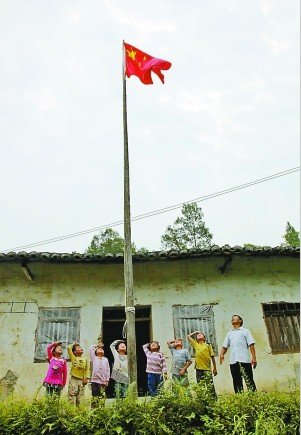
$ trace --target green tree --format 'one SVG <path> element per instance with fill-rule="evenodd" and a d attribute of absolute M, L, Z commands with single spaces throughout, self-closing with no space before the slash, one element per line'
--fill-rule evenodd
<path fill-rule="evenodd" d="M 282 243 L 282 246 L 293 247 L 299 247 L 300 245 L 300 234 L 288 221 L 286 226 L 286 230 L 285 234 L 282 236 L 286 242 Z"/>
<path fill-rule="evenodd" d="M 113 254 L 124 253 L 124 240 L 119 233 L 111 228 L 107 228 L 99 233 L 98 235 L 94 235 L 92 240 L 89 246 L 86 250 L 85 253 L 93 255 L 99 254 L 104 255 L 109 253 Z M 132 254 L 144 254 L 148 252 L 147 248 L 142 247 L 138 251 L 134 243 L 132 243 Z"/>
<path fill-rule="evenodd" d="M 203 220 L 204 216 L 201 208 L 194 202 L 184 204 L 181 211 L 182 215 L 176 219 L 174 223 L 166 228 L 165 234 L 161 238 L 161 244 L 164 249 L 175 249 L 179 250 L 188 249 L 197 249 L 210 247 L 213 236 L 205 225 Z"/>

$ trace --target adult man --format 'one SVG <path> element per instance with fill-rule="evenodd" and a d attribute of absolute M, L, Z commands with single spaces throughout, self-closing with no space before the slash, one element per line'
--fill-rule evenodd
<path fill-rule="evenodd" d="M 256 391 L 256 386 L 253 377 L 252 365 L 255 370 L 257 365 L 255 347 L 255 342 L 249 330 L 242 327 L 243 323 L 243 319 L 238 315 L 233 315 L 231 321 L 233 328 L 227 335 L 224 341 L 220 354 L 220 364 L 222 364 L 224 360 L 224 356 L 230 346 L 230 369 L 233 381 L 233 385 L 235 393 L 243 392 L 243 378 L 244 378 L 246 385 L 249 390 Z M 250 360 L 250 352 L 251 354 L 251 363 Z"/>
<path fill-rule="evenodd" d="M 195 353 L 195 361 L 196 377 L 197 383 L 204 379 L 209 385 L 214 397 L 216 397 L 216 394 L 212 376 L 212 373 L 215 377 L 217 375 L 217 371 L 214 353 L 211 344 L 206 342 L 206 337 L 203 332 L 198 331 L 190 333 L 187 337 L 189 341 L 194 349 Z M 195 335 L 196 337 L 196 341 L 191 337 Z"/>

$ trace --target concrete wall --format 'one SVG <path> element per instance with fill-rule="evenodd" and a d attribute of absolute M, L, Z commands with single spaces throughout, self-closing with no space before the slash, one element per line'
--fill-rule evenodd
<path fill-rule="evenodd" d="M 297 378 L 299 373 L 299 354 L 271 355 L 261 304 L 274 301 L 299 302 L 299 260 L 295 258 L 281 257 L 257 257 L 235 256 L 226 273 L 222 274 L 218 268 L 224 261 L 223 257 L 202 260 L 160 261 L 134 263 L 135 303 L 141 305 L 152 305 L 152 337 L 161 342 L 161 349 L 167 357 L 169 367 L 171 360 L 165 342 L 173 337 L 172 306 L 176 304 L 190 305 L 195 304 L 214 304 L 214 315 L 218 352 L 226 334 L 231 327 L 230 321 L 232 313 L 239 314 L 245 319 L 244 326 L 250 329 L 256 341 L 258 365 L 254 373 L 256 383 L 259 390 L 271 390 L 277 384 L 280 389 L 288 389 L 291 382 Z M 101 331 L 102 306 L 124 306 L 123 271 L 123 264 L 63 264 L 31 263 L 29 267 L 34 277 L 34 282 L 29 281 L 23 273 L 20 264 L 0 263 L 0 396 L 4 397 L 15 385 L 15 394 L 23 396 L 32 396 L 38 392 L 47 368 L 47 363 L 34 363 L 35 335 L 38 317 L 38 307 L 81 307 L 80 341 L 84 349 L 94 342 Z M 232 390 L 232 382 L 229 370 L 229 361 L 227 353 L 223 366 L 217 364 L 218 372 L 215 382 L 218 393 Z M 193 365 L 190 369 L 191 378 L 195 379 Z"/>

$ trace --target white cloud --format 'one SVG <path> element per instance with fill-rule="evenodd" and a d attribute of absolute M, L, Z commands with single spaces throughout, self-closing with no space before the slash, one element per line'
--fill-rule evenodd
<path fill-rule="evenodd" d="M 74 24 L 79 24 L 82 20 L 82 15 L 81 10 L 77 9 L 75 10 L 71 10 L 73 11 L 69 12 L 68 17 L 69 21 L 73 23 Z"/>
<path fill-rule="evenodd" d="M 54 95 L 51 89 L 44 89 L 39 92 L 31 92 L 27 94 L 27 99 L 34 103 L 34 104 L 38 109 L 39 111 L 44 112 L 52 110 L 57 110 L 63 107 L 63 105 L 59 99 Z"/>
<path fill-rule="evenodd" d="M 165 104 L 170 103 L 171 99 L 170 95 L 163 94 L 159 96 L 159 99 L 160 103 Z"/>
<path fill-rule="evenodd" d="M 275 55 L 281 54 L 289 50 L 289 46 L 287 42 L 282 40 L 278 40 L 270 34 L 268 33 L 263 33 L 262 36 L 265 41 L 272 50 Z"/>
<path fill-rule="evenodd" d="M 133 9 L 128 8 L 128 3 L 126 4 L 128 11 L 124 8 L 118 7 L 114 1 L 110 0 L 103 0 L 103 3 L 110 14 L 120 23 L 125 24 L 129 26 L 133 29 L 140 32 L 144 33 L 171 32 L 175 30 L 177 26 L 175 22 L 163 20 L 159 17 L 158 19 L 152 20 L 147 19 L 144 15 L 140 14 L 141 15 L 135 14 Z"/>
<path fill-rule="evenodd" d="M 264 15 L 269 15 L 271 11 L 271 4 L 269 0 L 262 0 L 261 5 L 261 9 Z"/>

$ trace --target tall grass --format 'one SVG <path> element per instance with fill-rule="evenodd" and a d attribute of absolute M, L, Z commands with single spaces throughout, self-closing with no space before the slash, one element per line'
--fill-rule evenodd
<path fill-rule="evenodd" d="M 81 435 L 93 434 L 98 435 L 134 434 L 149 435 L 174 434 L 179 435 L 224 434 L 243 435 L 247 434 L 260 435 L 294 435 L 299 433 L 299 392 L 292 392 L 256 393 L 250 392 L 238 394 L 225 395 L 216 400 L 210 394 L 205 385 L 199 384 L 185 388 L 171 383 L 169 388 L 164 389 L 156 398 L 135 400 L 131 397 L 110 402 L 108 407 L 102 400 L 96 408 L 90 409 L 89 403 L 84 403 L 79 409 L 73 406 L 63 399 L 51 398 L 29 401 L 11 399 L 0 403 L 0 435 L 40 435 L 49 434 L 62 435 L 66 434 Z"/>

